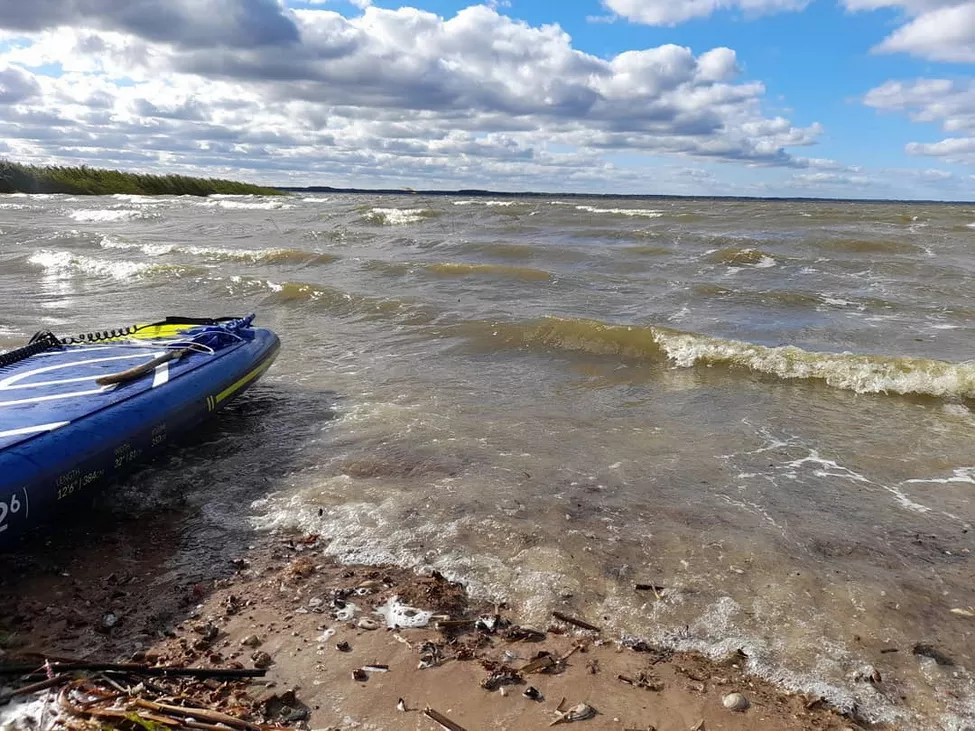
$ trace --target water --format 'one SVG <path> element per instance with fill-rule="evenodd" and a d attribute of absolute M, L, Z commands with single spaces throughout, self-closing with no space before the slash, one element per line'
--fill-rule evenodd
<path fill-rule="evenodd" d="M 211 437 L 111 493 L 118 502 L 195 500 L 202 510 L 194 535 L 299 527 L 328 537 L 330 553 L 343 559 L 431 566 L 464 580 L 478 593 L 520 602 L 539 625 L 554 606 L 583 616 L 615 632 L 716 653 L 744 648 L 756 672 L 905 728 L 969 729 L 975 724 L 975 621 L 950 609 L 975 606 L 972 557 L 975 480 L 975 365 L 971 350 L 975 309 L 975 210 L 971 206 L 737 201 L 325 196 L 298 195 L 284 199 L 5 196 L 0 201 L 0 347 L 10 347 L 43 327 L 65 334 L 179 314 L 224 315 L 257 311 L 259 323 L 277 330 L 285 346 L 276 365 L 229 418 L 248 425 Z M 950 667 L 911 652 L 916 643 L 934 645 L 955 660 Z M 637 581 L 665 586 L 660 600 L 632 588 Z M 857 679 L 869 664 L 883 671 L 880 686 Z"/>

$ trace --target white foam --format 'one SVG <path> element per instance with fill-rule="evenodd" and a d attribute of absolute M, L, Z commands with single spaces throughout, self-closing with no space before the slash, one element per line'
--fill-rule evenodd
<path fill-rule="evenodd" d="M 403 209 L 375 207 L 370 210 L 368 216 L 386 225 L 401 225 L 415 223 L 423 220 L 428 214 L 427 209 Z"/>
<path fill-rule="evenodd" d="M 764 255 L 753 267 L 759 269 L 775 267 L 777 264 L 776 260 L 772 256 Z"/>
<path fill-rule="evenodd" d="M 143 244 L 121 241 L 108 236 L 104 236 L 99 240 L 99 245 L 103 248 L 109 249 L 132 250 L 138 250 L 149 256 L 160 256 L 168 254 L 176 250 L 176 246 L 172 244 Z"/>
<path fill-rule="evenodd" d="M 696 363 L 738 366 L 786 379 L 821 379 L 831 386 L 861 393 L 916 393 L 942 397 L 956 396 L 966 398 L 975 397 L 975 361 L 955 363 L 934 360 L 862 355 L 847 353 L 820 353 L 806 351 L 794 346 L 770 347 L 659 328 L 651 328 L 654 341 L 677 366 L 690 367 Z"/>
<path fill-rule="evenodd" d="M 123 209 L 125 210 L 89 210 L 72 210 L 68 212 L 69 217 L 78 222 L 83 223 L 99 223 L 123 221 L 156 217 L 159 214 L 151 214 L 141 210 Z"/>
<path fill-rule="evenodd" d="M 288 209 L 295 208 L 293 204 L 273 200 L 265 201 L 243 201 L 223 199 L 216 200 L 197 201 L 197 205 L 208 207 L 217 207 L 230 210 L 271 210 Z"/>
<path fill-rule="evenodd" d="M 427 626 L 433 616 L 432 612 L 414 608 L 400 602 L 398 596 L 393 596 L 382 606 L 376 609 L 374 613 L 385 618 L 387 628 L 418 628 Z"/>
<path fill-rule="evenodd" d="M 475 200 L 462 200 L 458 201 L 454 201 L 453 205 L 461 206 L 478 205 L 483 205 L 489 207 L 508 207 L 518 205 L 520 201 L 507 201 L 489 200 L 485 201 Z"/>
<path fill-rule="evenodd" d="M 54 691 L 50 691 L 42 695 L 31 698 L 14 698 L 9 705 L 0 708 L 0 731 L 47 731 L 54 728 L 57 724 L 59 708 Z M 1 691 L 11 690 L 0 687 Z"/>
<path fill-rule="evenodd" d="M 628 216 L 633 217 L 640 217 L 655 218 L 665 216 L 662 211 L 651 209 L 633 209 L 611 208 L 601 208 L 585 205 L 575 205 L 576 210 L 599 214 L 611 214 Z"/>
<path fill-rule="evenodd" d="M 125 280 L 142 275 L 156 268 L 154 264 L 121 260 L 107 261 L 84 256 L 75 255 L 68 252 L 58 252 L 42 250 L 31 255 L 27 262 L 44 268 L 49 274 L 65 277 L 74 274 L 83 274 L 110 277 L 117 280 Z"/>
<path fill-rule="evenodd" d="M 958 483 L 975 484 L 975 467 L 965 467 L 954 469 L 951 477 L 941 478 L 917 479 L 912 479 L 906 480 L 906 483 L 921 484 L 939 484 Z"/>

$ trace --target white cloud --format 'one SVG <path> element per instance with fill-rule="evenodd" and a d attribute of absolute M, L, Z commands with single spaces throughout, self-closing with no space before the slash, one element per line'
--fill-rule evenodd
<path fill-rule="evenodd" d="M 939 123 L 944 132 L 961 135 L 933 143 L 910 142 L 905 148 L 908 154 L 938 157 L 948 162 L 975 164 L 975 81 L 969 80 L 961 82 L 942 79 L 920 79 L 910 83 L 890 81 L 868 92 L 864 99 L 864 103 L 879 110 L 905 112 L 914 122 L 929 123 Z"/>
<path fill-rule="evenodd" d="M 878 53 L 907 53 L 930 60 L 963 63 L 975 62 L 975 0 L 836 0 L 849 11 L 867 11 L 888 8 L 899 10 L 904 14 L 904 24 L 873 48 Z M 752 17 L 783 12 L 803 10 L 811 0 L 602 0 L 602 4 L 614 15 L 590 17 L 590 22 L 605 22 L 620 18 L 635 23 L 659 26 L 672 26 L 696 18 L 704 18 L 722 10 L 735 10 Z"/>
<path fill-rule="evenodd" d="M 804 9 L 810 0 L 603 0 L 603 5 L 618 16 L 633 22 L 651 25 L 674 25 L 694 18 L 707 17 L 716 11 L 724 9 L 738 9 L 749 15 L 758 15 L 786 11 L 795 11 Z"/>
<path fill-rule="evenodd" d="M 763 114 L 763 84 L 738 81 L 739 67 L 733 50 L 719 47 L 698 55 L 676 44 L 625 52 L 605 60 L 574 49 L 571 38 L 557 25 L 533 26 L 509 18 L 486 6 L 473 6 L 447 19 L 412 8 L 389 10 L 368 6 L 354 19 L 323 9 L 278 11 L 297 33 L 250 46 L 243 42 L 253 23 L 241 14 L 252 11 L 261 19 L 270 10 L 267 2 L 240 0 L 235 21 L 203 47 L 201 32 L 180 25 L 193 14 L 188 0 L 174 6 L 181 15 L 165 30 L 148 30 L 125 14 L 54 13 L 48 20 L 34 12 L 12 20 L 9 8 L 0 12 L 23 41 L 0 56 L 0 101 L 10 108 L 0 119 L 0 138 L 17 143 L 19 152 L 36 159 L 69 158 L 104 164 L 213 166 L 216 170 L 251 169 L 281 176 L 290 171 L 309 175 L 437 180 L 448 186 L 461 181 L 512 188 L 626 179 L 629 173 L 604 161 L 611 152 L 647 156 L 669 154 L 764 165 L 801 166 L 787 148 L 815 144 L 821 126 L 797 127 L 787 119 Z M 63 77 L 46 76 L 36 69 L 60 64 Z M 71 6 L 91 9 L 97 0 L 80 0 Z"/>
<path fill-rule="evenodd" d="M 873 49 L 877 52 L 884 53 L 904 52 L 925 59 L 937 61 L 967 63 L 975 62 L 975 0 L 843 0 L 848 10 L 873 10 L 886 7 L 902 10 L 911 20 L 896 30 Z"/>

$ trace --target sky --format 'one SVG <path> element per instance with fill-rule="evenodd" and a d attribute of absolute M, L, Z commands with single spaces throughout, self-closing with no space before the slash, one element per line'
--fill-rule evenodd
<path fill-rule="evenodd" d="M 103 0 L 0 2 L 0 157 L 22 162 L 74 164 L 233 178 L 269 184 L 645 194 L 779 196 L 975 200 L 975 0 L 494 0 L 481 4 L 452 0 Z"/>

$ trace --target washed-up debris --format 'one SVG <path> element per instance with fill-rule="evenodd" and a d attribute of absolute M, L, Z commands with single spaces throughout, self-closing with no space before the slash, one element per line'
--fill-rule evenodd
<path fill-rule="evenodd" d="M 295 723 L 307 720 L 311 714 L 311 710 L 297 699 L 296 691 L 292 688 L 279 694 L 273 693 L 263 698 L 259 702 L 264 719 L 269 722 Z"/>
<path fill-rule="evenodd" d="M 497 613 L 492 615 L 482 615 L 475 621 L 474 625 L 477 630 L 491 634 L 499 630 L 504 629 L 511 624 Z"/>
<path fill-rule="evenodd" d="M 361 668 L 357 668 L 352 671 L 352 676 L 354 680 L 358 681 L 363 682 L 368 680 L 368 674 Z"/>
<path fill-rule="evenodd" d="M 879 671 L 872 666 L 868 665 L 857 673 L 855 676 L 855 681 L 867 681 L 876 684 L 880 683 L 882 681 L 882 677 Z"/>
<path fill-rule="evenodd" d="M 970 607 L 966 608 L 953 608 L 949 611 L 953 614 L 960 616 L 971 618 L 975 618 L 975 607 Z"/>
<path fill-rule="evenodd" d="M 641 672 L 636 678 L 634 678 L 621 674 L 617 675 L 617 679 L 621 682 L 637 688 L 658 692 L 663 690 L 665 686 L 663 682 L 645 672 Z"/>
<path fill-rule="evenodd" d="M 521 675 L 515 670 L 506 665 L 495 663 L 491 661 L 483 661 L 482 665 L 491 675 L 487 678 L 481 681 L 481 686 L 487 690 L 493 691 L 504 685 L 517 684 L 522 682 Z"/>
<path fill-rule="evenodd" d="M 562 723 L 566 723 L 587 720 L 595 717 L 596 711 L 593 707 L 585 703 L 580 703 L 563 712 L 556 710 L 558 717 L 549 725 L 552 726 Z"/>
<path fill-rule="evenodd" d="M 361 617 L 356 624 L 358 628 L 366 630 L 375 630 L 379 628 L 379 623 L 376 621 L 368 617 Z"/>
<path fill-rule="evenodd" d="M 747 709 L 750 704 L 747 698 L 743 694 L 736 692 L 725 695 L 722 700 L 722 703 L 725 708 L 734 711 L 743 711 Z"/>
<path fill-rule="evenodd" d="M 530 686 L 523 692 L 523 696 L 532 700 L 539 701 L 543 700 L 543 695 L 534 686 Z"/>
<path fill-rule="evenodd" d="M 424 714 L 449 731 L 466 731 L 466 729 L 448 718 L 442 714 L 429 707 L 424 710 Z"/>
<path fill-rule="evenodd" d="M 346 641 L 343 641 L 336 644 L 336 649 L 342 652 L 351 652 L 352 649 L 350 644 Z"/>
<path fill-rule="evenodd" d="M 142 727 L 147 729 L 187 727 L 206 730 L 231 729 L 238 731 L 261 731 L 260 722 L 291 723 L 307 718 L 311 712 L 295 699 L 293 691 L 268 708 L 269 698 L 259 703 L 249 699 L 240 684 L 232 694 L 209 693 L 211 689 L 231 687 L 228 682 L 265 674 L 263 670 L 232 668 L 190 668 L 177 666 L 151 667 L 130 663 L 90 663 L 55 661 L 31 666 L 22 675 L 17 667 L 7 666 L 0 669 L 3 674 L 16 674 L 28 678 L 38 673 L 55 673 L 39 682 L 26 685 L 0 698 L 0 703 L 16 696 L 25 696 L 52 688 L 59 688 L 56 698 L 61 714 L 59 724 L 68 728 L 85 728 L 82 724 L 113 728 Z"/>
<path fill-rule="evenodd" d="M 208 678 L 241 678 L 262 677 L 267 674 L 264 668 L 205 668 L 181 666 L 152 666 L 136 663 L 84 662 L 69 660 L 57 660 L 33 665 L 0 665 L 0 675 L 13 676 L 22 676 L 29 680 L 40 680 L 50 677 L 49 673 L 63 673 L 83 671 L 94 672 L 114 671 L 139 676 Z"/>
<path fill-rule="evenodd" d="M 442 659 L 440 648 L 437 644 L 427 641 L 420 647 L 420 662 L 417 669 L 424 669 L 436 666 L 440 664 Z"/>
<path fill-rule="evenodd" d="M 362 670 L 369 672 L 388 672 L 389 670 L 388 665 L 382 664 L 371 664 L 362 667 Z"/>
<path fill-rule="evenodd" d="M 556 665 L 556 660 L 549 652 L 541 651 L 533 660 L 519 670 L 520 674 L 525 675 L 546 670 Z"/>
<path fill-rule="evenodd" d="M 403 698 L 399 698 L 396 707 L 397 711 L 406 712 L 407 708 L 405 702 Z"/>
<path fill-rule="evenodd" d="M 546 639 L 545 633 L 531 628 L 516 626 L 512 626 L 503 633 L 504 639 L 513 642 L 539 642 Z"/>
<path fill-rule="evenodd" d="M 662 586 L 650 583 L 637 583 L 635 586 L 635 590 L 640 591 L 651 591 L 656 599 L 659 600 L 663 598 L 662 594 L 666 589 Z"/>
<path fill-rule="evenodd" d="M 413 628 L 426 627 L 434 616 L 433 612 L 425 611 L 411 607 L 400 602 L 398 596 L 393 596 L 387 603 L 375 610 L 374 614 L 384 617 L 387 627 L 392 629 L 403 628 Z"/>
<path fill-rule="evenodd" d="M 335 619 L 339 621 L 349 621 L 353 619 L 358 611 L 357 605 L 351 602 L 346 602 L 343 600 L 336 600 L 333 604 L 337 610 L 334 613 Z"/>
<path fill-rule="evenodd" d="M 940 666 L 954 666 L 954 661 L 949 657 L 936 648 L 931 645 L 923 644 L 914 644 L 912 652 L 915 655 L 927 657 L 932 659 Z"/>
<path fill-rule="evenodd" d="M 601 629 L 587 622 L 570 616 L 558 611 L 553 611 L 552 614 L 555 618 L 564 622 L 589 631 L 600 633 Z"/>

